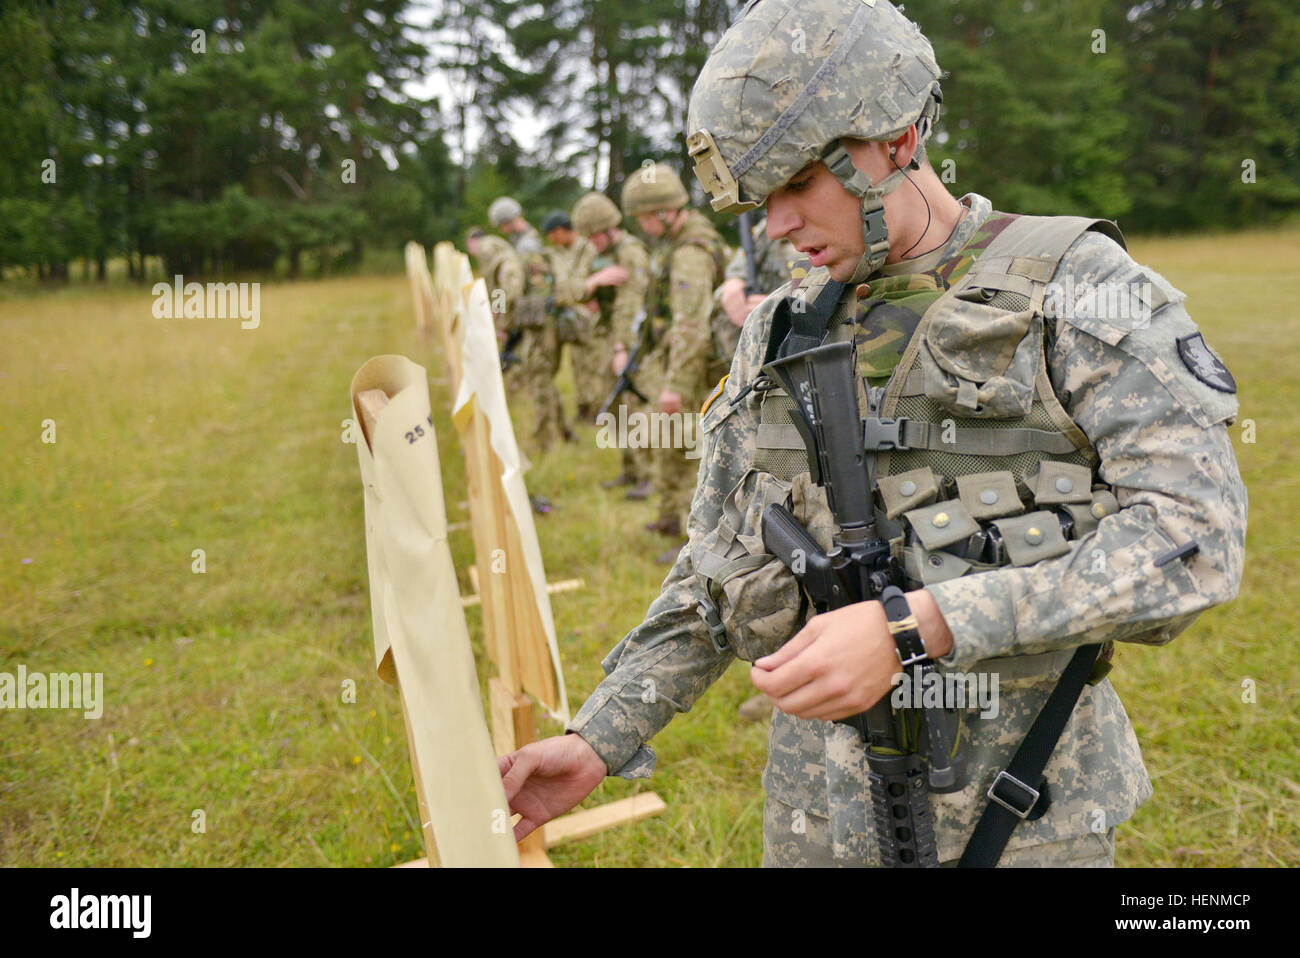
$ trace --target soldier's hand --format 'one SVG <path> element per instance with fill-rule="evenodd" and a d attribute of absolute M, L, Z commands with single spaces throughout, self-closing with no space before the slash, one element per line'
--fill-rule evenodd
<path fill-rule="evenodd" d="M 618 347 L 614 353 L 611 362 L 611 367 L 615 376 L 621 376 L 629 361 L 629 357 L 626 349 L 622 347 Z"/>
<path fill-rule="evenodd" d="M 749 313 L 749 309 L 746 305 L 744 280 L 732 277 L 724 281 L 721 288 L 720 300 L 724 310 L 732 324 L 738 327 L 742 326 Z"/>
<path fill-rule="evenodd" d="M 901 672 L 896 643 L 889 632 L 887 617 L 879 601 L 859 603 L 815 617 L 778 651 L 755 662 L 750 675 L 755 688 L 768 694 L 779 709 L 797 717 L 829 721 L 863 712 L 891 691 L 895 675 Z M 923 588 L 905 593 L 909 607 L 916 620 L 918 633 L 930 659 L 938 659 L 951 653 L 955 640 L 932 594 Z"/>
<path fill-rule="evenodd" d="M 571 809 L 588 796 L 608 773 L 605 763 L 579 734 L 566 734 L 531 743 L 514 752 L 499 758 L 498 765 L 510 810 L 523 816 L 514 827 L 515 841 L 521 840 L 538 827 Z"/>
<path fill-rule="evenodd" d="M 799 718 L 831 721 L 863 712 L 891 691 L 893 675 L 902 671 L 883 607 L 876 601 L 859 603 L 814 617 L 793 638 L 773 654 L 757 660 L 751 669 L 751 681 L 756 689 L 767 694 L 781 711 Z"/>
<path fill-rule="evenodd" d="M 660 412 L 667 415 L 683 411 L 683 402 L 681 394 L 665 389 L 660 394 L 658 401 Z"/>
<path fill-rule="evenodd" d="M 620 285 L 628 279 L 630 274 L 624 267 L 615 264 L 601 269 L 589 275 L 585 283 L 586 296 L 590 297 L 599 286 L 615 286 Z"/>

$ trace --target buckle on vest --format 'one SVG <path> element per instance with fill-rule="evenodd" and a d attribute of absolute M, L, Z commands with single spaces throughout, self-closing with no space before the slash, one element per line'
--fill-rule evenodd
<path fill-rule="evenodd" d="M 702 618 L 707 628 L 710 640 L 716 652 L 720 654 L 729 651 L 726 630 L 721 621 L 717 605 L 708 598 L 702 598 L 697 601 L 696 612 Z"/>
<path fill-rule="evenodd" d="M 1023 820 L 1031 814 L 1040 797 L 1040 792 L 1011 775 L 1004 770 L 999 772 L 987 794 L 989 798 Z M 1020 795 L 1012 794 L 1005 799 L 997 794 L 998 786 L 1004 782 L 1021 793 Z M 1023 809 L 1010 803 L 1028 796 L 1029 802 L 1021 802 Z"/>
<path fill-rule="evenodd" d="M 867 416 L 864 420 L 864 448 L 868 451 L 880 451 L 891 450 L 906 451 L 912 448 L 903 441 L 903 430 L 910 420 L 905 417 L 894 419 L 885 419 Z"/>

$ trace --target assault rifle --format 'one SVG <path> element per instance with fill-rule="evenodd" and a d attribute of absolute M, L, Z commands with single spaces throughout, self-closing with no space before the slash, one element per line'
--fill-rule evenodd
<path fill-rule="evenodd" d="M 746 268 L 746 276 L 745 295 L 751 295 L 759 294 L 766 292 L 760 288 L 757 278 L 757 268 L 755 248 L 752 226 L 752 214 L 747 211 L 739 214 L 738 219 L 738 229 L 741 246 L 745 254 Z"/>
<path fill-rule="evenodd" d="M 643 310 L 638 313 L 633 322 L 632 335 L 636 343 L 628 357 L 627 362 L 609 394 L 597 413 L 597 419 L 606 414 L 624 392 L 629 391 L 644 403 L 649 403 L 648 399 L 638 388 L 631 377 L 638 371 L 641 359 L 647 347 L 652 346 L 646 331 L 646 314 Z"/>
<path fill-rule="evenodd" d="M 777 381 L 795 402 L 789 415 L 807 448 L 812 479 L 823 487 L 836 524 L 832 549 L 825 552 L 782 504 L 768 505 L 761 518 L 764 547 L 792 570 L 818 613 L 877 598 L 886 604 L 901 600 L 902 574 L 887 542 L 876 531 L 870 474 L 864 448 L 864 425 L 858 410 L 852 345 L 842 342 L 801 351 L 766 364 L 763 371 Z M 937 867 L 938 861 L 928 791 L 954 791 L 965 785 L 955 763 L 958 729 L 955 709 L 892 710 L 887 695 L 863 714 L 837 720 L 856 729 L 866 743 L 870 789 L 882 863 L 888 867 Z M 929 738 L 929 763 L 915 749 L 922 721 Z M 922 655 L 912 680 L 919 681 L 932 663 Z M 904 668 L 918 664 L 909 659 Z"/>
<path fill-rule="evenodd" d="M 523 337 L 524 331 L 520 326 L 509 331 L 505 342 L 500 351 L 500 364 L 502 373 L 507 372 L 511 365 L 519 364 L 523 362 L 522 358 L 515 351 Z"/>

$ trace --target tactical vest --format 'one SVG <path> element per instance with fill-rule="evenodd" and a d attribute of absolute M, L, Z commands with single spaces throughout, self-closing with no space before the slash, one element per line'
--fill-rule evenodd
<path fill-rule="evenodd" d="M 686 245 L 694 245 L 704 250 L 713 259 L 714 267 L 710 291 L 720 283 L 729 257 L 727 246 L 707 218 L 692 210 L 690 215 L 678 233 L 667 240 L 658 252 L 657 263 L 647 296 L 647 317 L 658 317 L 665 328 L 672 323 L 672 317 L 669 305 L 671 258 L 676 251 Z"/>
<path fill-rule="evenodd" d="M 502 238 L 494 235 L 487 235 L 482 238 L 481 245 L 482 253 L 480 259 L 482 275 L 491 301 L 495 301 L 494 291 L 504 289 L 501 273 L 503 268 L 512 257 L 517 256 L 510 244 Z M 511 328 L 514 324 L 514 302 L 507 300 L 499 321 Z"/>
<path fill-rule="evenodd" d="M 1123 245 L 1122 235 L 1110 221 L 1071 217 L 1032 217 L 993 213 L 984 227 L 999 230 L 986 248 L 973 258 L 967 250 L 949 262 L 949 287 L 899 276 L 901 295 L 893 300 L 867 300 L 850 323 L 832 326 L 826 342 L 854 339 L 862 390 L 865 450 L 875 462 L 877 526 L 906 573 L 908 589 L 1009 565 L 1026 566 L 1068 553 L 1071 542 L 1093 532 L 1101 518 L 1118 510 L 1115 495 L 1097 476 L 1098 455 L 1085 435 L 1068 416 L 1049 379 L 1046 361 L 1052 330 L 1043 313 L 1044 294 L 1068 248 L 1087 230 L 1099 231 Z M 759 377 L 763 396 L 752 468 L 788 483 L 809 469 L 804 444 L 787 414 L 793 404 L 784 391 Z M 887 380 L 882 378 L 881 354 L 864 334 L 864 318 L 879 310 L 898 310 L 910 307 L 915 327 Z M 876 339 L 888 339 L 889 323 L 874 323 Z M 871 280 L 872 291 L 891 282 Z"/>
<path fill-rule="evenodd" d="M 604 285 L 596 287 L 594 297 L 600 310 L 600 322 L 603 326 L 608 324 L 610 314 L 619 288 L 613 285 Z M 603 253 L 597 255 L 591 260 L 589 268 L 589 275 L 611 266 L 617 265 L 617 258 L 618 244 L 614 244 Z M 624 237 L 619 240 L 620 244 L 626 241 Z"/>
<path fill-rule="evenodd" d="M 519 254 L 525 273 L 524 292 L 514 311 L 515 326 L 526 329 L 539 329 L 554 321 L 554 276 L 551 265 L 543 252 L 525 252 Z"/>

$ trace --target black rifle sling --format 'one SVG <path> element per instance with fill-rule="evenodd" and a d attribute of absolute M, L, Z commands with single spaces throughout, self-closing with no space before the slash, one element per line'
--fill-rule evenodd
<path fill-rule="evenodd" d="M 988 793 L 990 799 L 965 848 L 957 867 L 995 867 L 1017 824 L 1023 819 L 1035 820 L 1044 813 L 1049 800 L 1045 792 L 1043 772 L 1100 654 L 1101 644 L 1092 644 L 1078 648 L 1006 769 L 998 775 Z"/>
<path fill-rule="evenodd" d="M 809 302 L 792 295 L 785 298 L 779 303 L 774 311 L 768 351 L 764 365 L 778 358 L 784 358 L 819 346 L 823 341 L 846 284 L 829 279 L 813 300 Z M 779 348 L 774 353 L 772 346 L 779 343 Z"/>

